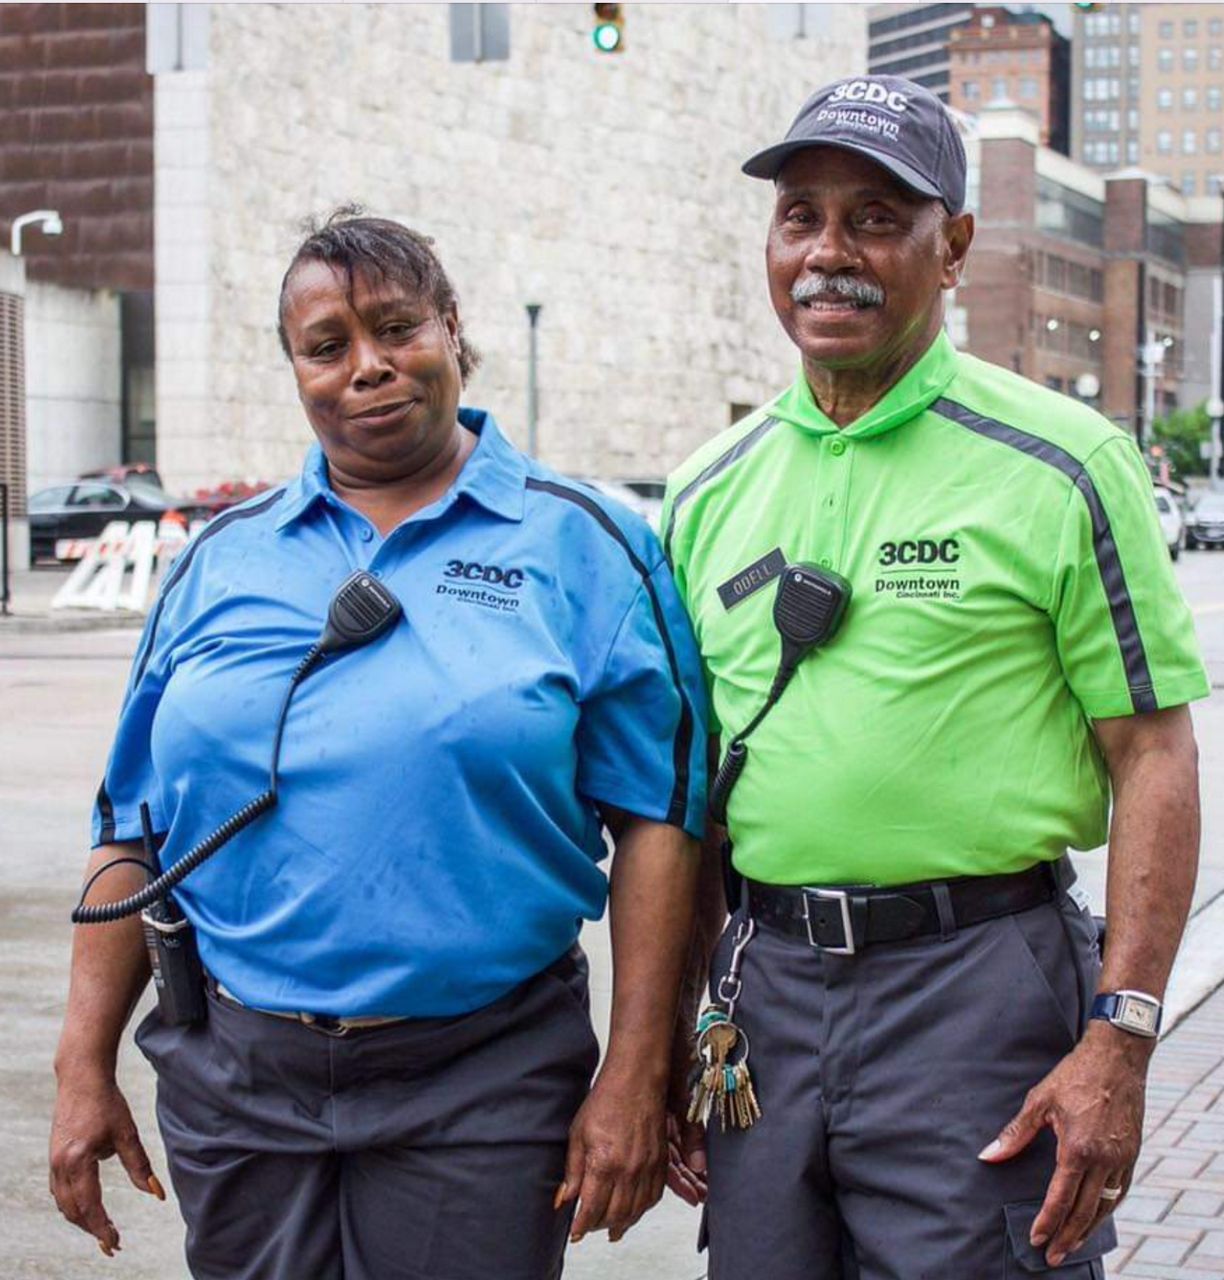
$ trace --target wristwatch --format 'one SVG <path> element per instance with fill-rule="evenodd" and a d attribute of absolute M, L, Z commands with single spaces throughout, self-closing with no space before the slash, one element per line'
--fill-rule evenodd
<path fill-rule="evenodd" d="M 1122 1030 L 1146 1038 L 1156 1038 L 1159 1032 L 1162 1015 L 1162 1004 L 1157 998 L 1143 992 L 1131 989 L 1098 994 L 1091 1005 L 1090 1019 L 1101 1019 Z"/>

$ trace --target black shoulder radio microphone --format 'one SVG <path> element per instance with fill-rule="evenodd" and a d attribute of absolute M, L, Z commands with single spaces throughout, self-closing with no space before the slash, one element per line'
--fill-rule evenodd
<path fill-rule="evenodd" d="M 123 857 L 104 864 L 87 881 L 71 918 L 74 924 L 109 923 L 140 913 L 162 1021 L 167 1025 L 190 1025 L 202 1021 L 207 1013 L 202 967 L 193 929 L 170 891 L 233 837 L 277 804 L 279 756 L 283 731 L 291 699 L 297 687 L 324 657 L 368 644 L 393 626 L 402 614 L 402 607 L 393 594 L 367 571 L 358 571 L 345 580 L 330 603 L 324 632 L 295 669 L 282 703 L 275 730 L 268 789 L 235 813 L 216 830 L 192 848 L 167 871 L 162 872 L 148 804 L 140 805 L 145 860 Z M 115 865 L 136 862 L 144 868 L 149 880 L 142 890 L 118 902 L 85 906 L 85 898 L 96 880 Z"/>
<path fill-rule="evenodd" d="M 747 738 L 760 724 L 782 695 L 803 659 L 832 638 L 844 617 L 852 592 L 849 581 L 837 573 L 808 564 L 788 564 L 780 573 L 773 611 L 774 624 L 781 637 L 781 659 L 765 703 L 744 730 L 734 737 L 720 766 L 710 790 L 709 811 L 716 822 L 725 826 L 727 803 L 747 761 Z"/>

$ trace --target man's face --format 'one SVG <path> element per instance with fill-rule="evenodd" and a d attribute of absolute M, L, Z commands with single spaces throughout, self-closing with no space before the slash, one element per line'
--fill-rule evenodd
<path fill-rule="evenodd" d="M 767 244 L 767 267 L 771 300 L 785 330 L 803 355 L 805 367 L 887 372 L 923 350 L 934 337 L 942 319 L 941 291 L 957 284 L 972 233 L 971 215 L 949 218 L 941 203 L 910 191 L 881 166 L 856 153 L 832 147 L 814 147 L 796 153 L 783 168 L 776 182 L 776 201 Z"/>

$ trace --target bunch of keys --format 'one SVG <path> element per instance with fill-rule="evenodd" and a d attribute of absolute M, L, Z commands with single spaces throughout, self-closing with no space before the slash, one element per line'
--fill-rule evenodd
<path fill-rule="evenodd" d="M 697 1021 L 696 1064 L 693 1072 L 691 1097 L 687 1117 L 690 1122 L 708 1123 L 711 1113 L 717 1114 L 721 1128 L 725 1132 L 729 1120 L 733 1128 L 748 1129 L 761 1115 L 748 1067 L 749 1043 L 747 1034 L 733 1022 L 735 1007 L 742 989 L 740 974 L 743 952 L 755 933 L 755 922 L 749 917 L 741 922 L 735 938 L 728 972 L 718 984 L 719 1001 L 704 1008 Z"/>
<path fill-rule="evenodd" d="M 727 1011 L 714 1004 L 703 1010 L 698 1020 L 697 1059 L 687 1119 L 692 1122 L 708 1123 L 712 1112 L 717 1115 L 721 1129 L 725 1132 L 729 1123 L 733 1128 L 748 1129 L 761 1115 L 748 1067 L 749 1043 L 746 1034 L 731 1021 Z M 743 1055 L 733 1062 L 728 1059 L 741 1048 Z"/>

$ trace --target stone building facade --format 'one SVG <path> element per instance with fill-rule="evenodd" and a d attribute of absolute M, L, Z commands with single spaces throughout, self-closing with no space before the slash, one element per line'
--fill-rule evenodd
<path fill-rule="evenodd" d="M 449 5 L 210 5 L 202 51 L 179 69 L 155 69 L 155 182 L 158 459 L 169 484 L 185 489 L 231 475 L 275 479 L 296 470 L 309 435 L 275 332 L 276 293 L 303 218 L 354 200 L 432 235 L 458 290 L 467 330 L 484 357 L 466 399 L 491 409 L 516 443 L 526 443 L 528 303 L 538 304 L 539 455 L 569 472 L 628 478 L 660 477 L 704 439 L 790 381 L 797 361 L 768 304 L 762 258 L 772 189 L 738 173 L 750 152 L 779 138 L 811 88 L 865 65 L 865 16 L 854 6 L 833 6 L 835 20 L 805 27 L 807 39 L 782 34 L 769 5 L 626 5 L 624 50 L 601 55 L 591 43 L 592 5 L 510 5 L 508 59 L 453 61 Z"/>

